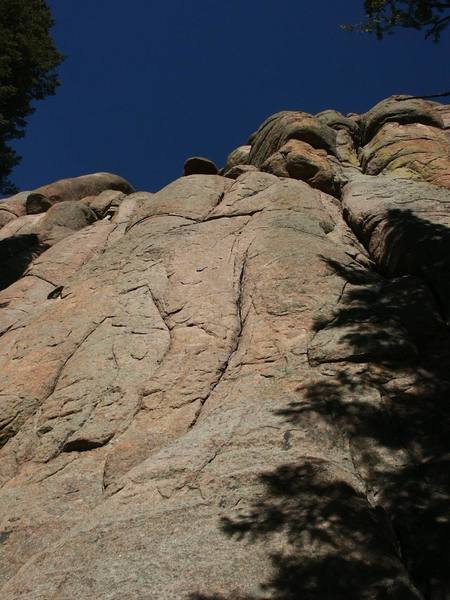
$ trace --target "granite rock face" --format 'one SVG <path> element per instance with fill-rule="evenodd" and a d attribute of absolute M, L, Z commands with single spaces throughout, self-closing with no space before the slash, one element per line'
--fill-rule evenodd
<path fill-rule="evenodd" d="M 155 194 L 136 192 L 120 177 L 96 175 L 51 184 L 0 203 L 0 288 L 0 591 L 10 600 L 93 598 L 113 600 L 317 600 L 442 600 L 450 595 L 450 406 L 450 285 L 450 112 L 444 104 L 393 96 L 362 116 L 326 111 L 314 116 L 301 112 L 278 112 L 229 157 L 222 174 L 185 174 Z"/>

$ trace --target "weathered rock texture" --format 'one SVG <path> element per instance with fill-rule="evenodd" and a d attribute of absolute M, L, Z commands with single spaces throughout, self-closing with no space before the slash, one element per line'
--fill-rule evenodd
<path fill-rule="evenodd" d="M 115 176 L 89 176 L 39 188 L 32 199 L 26 192 L 0 204 L 2 289 L 0 293 L 0 552 L 1 597 L 11 600 L 63 599 L 154 600 L 439 600 L 450 597 L 450 410 L 450 333 L 450 112 L 445 105 L 400 97 L 383 101 L 366 114 L 282 112 L 268 119 L 247 143 L 229 155 L 223 174 L 187 174 L 155 194 L 137 192 Z"/>

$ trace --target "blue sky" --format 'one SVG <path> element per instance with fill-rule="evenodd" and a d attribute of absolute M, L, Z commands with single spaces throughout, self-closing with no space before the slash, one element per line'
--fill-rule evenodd
<path fill-rule="evenodd" d="M 205 155 L 221 166 L 228 152 L 245 141 L 250 133 L 270 114 L 285 109 L 300 109 L 313 113 L 332 107 L 344 112 L 363 112 L 383 97 L 398 93 L 425 94 L 450 89 L 450 30 L 446 31 L 440 44 L 435 45 L 418 32 L 402 31 L 380 42 L 371 36 L 343 31 L 339 24 L 359 22 L 363 15 L 363 0 L 165 0 L 49 0 L 56 23 L 53 32 L 59 49 L 68 57 L 59 70 L 61 85 L 55 96 L 36 104 L 37 111 L 29 120 L 25 138 L 15 145 L 23 160 L 12 175 L 19 189 L 30 189 L 57 179 L 97 171 L 110 171 L 126 177 L 137 189 L 155 191 L 181 174 L 184 160 L 191 155 Z"/>

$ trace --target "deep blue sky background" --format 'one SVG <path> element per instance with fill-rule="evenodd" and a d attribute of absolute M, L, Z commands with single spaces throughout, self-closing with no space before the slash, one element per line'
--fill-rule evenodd
<path fill-rule="evenodd" d="M 20 189 L 30 189 L 57 179 L 97 171 L 110 171 L 124 176 L 138 189 L 155 190 L 180 175 L 185 157 L 202 154 L 222 165 L 228 152 L 245 141 L 250 133 L 269 115 L 282 109 L 300 109 L 313 113 L 332 107 L 344 112 L 363 112 L 383 97 L 396 93 L 424 94 L 447 90 L 450 86 L 450 31 L 445 32 L 439 46 L 425 40 L 422 32 L 402 31 L 380 42 L 371 36 L 346 32 L 339 28 L 340 24 L 361 21 L 363 0 L 165 0 L 48 0 L 56 22 L 53 32 L 58 48 L 68 57 L 58 71 L 62 83 L 56 95 L 36 104 L 37 111 L 29 120 L 25 138 L 15 145 L 24 158 L 13 174 L 13 179 Z"/>

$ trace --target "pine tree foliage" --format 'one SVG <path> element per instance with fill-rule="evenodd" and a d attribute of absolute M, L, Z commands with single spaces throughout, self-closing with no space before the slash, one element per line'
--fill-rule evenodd
<path fill-rule="evenodd" d="M 55 70 L 63 58 L 56 48 L 50 33 L 53 21 L 49 7 L 44 0 L 0 0 L 0 193 L 7 194 L 14 191 L 14 187 L 9 178 L 12 169 L 19 163 L 21 158 L 10 145 L 11 140 L 23 137 L 26 124 L 26 118 L 34 112 L 33 101 L 42 99 L 54 93 L 59 84 Z"/>
<path fill-rule="evenodd" d="M 380 39 L 387 33 L 392 33 L 397 27 L 411 28 L 424 31 L 426 37 L 432 38 L 435 42 L 439 41 L 441 34 L 450 22 L 450 1 L 438 0 L 365 0 L 364 5 L 367 19 L 358 25 L 345 25 L 344 29 L 373 33 Z"/>

